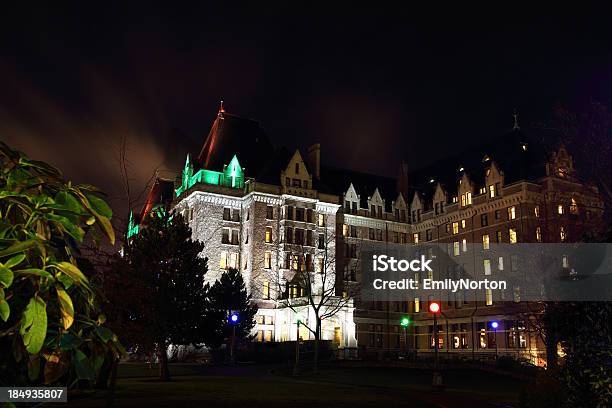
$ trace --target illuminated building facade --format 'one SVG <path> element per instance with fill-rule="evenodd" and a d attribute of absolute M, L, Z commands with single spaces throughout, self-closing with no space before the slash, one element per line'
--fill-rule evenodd
<path fill-rule="evenodd" d="M 360 300 L 358 294 L 361 276 L 358 251 L 364 242 L 399 244 L 431 243 L 448 246 L 459 264 L 482 263 L 470 254 L 468 244 L 482 245 L 484 249 L 495 243 L 564 242 L 580 241 L 586 231 L 597 231 L 603 212 L 603 204 L 596 187 L 579 180 L 572 158 L 563 146 L 546 146 L 529 138 L 517 126 L 495 142 L 417 172 L 409 172 L 404 162 L 396 179 L 321 166 L 320 145 L 311 146 L 304 157 L 298 150 L 292 153 L 273 147 L 257 123 L 227 113 L 221 108 L 198 157 L 188 156 L 183 170 L 176 181 L 158 180 L 147 203 L 157 202 L 163 197 L 182 213 L 192 229 L 194 237 L 205 243 L 204 256 L 208 257 L 208 281 L 214 281 L 228 268 L 240 269 L 259 311 L 255 330 L 258 341 L 295 341 L 297 313 L 282 305 L 281 299 L 302 297 L 302 289 L 291 283 L 292 271 L 304 269 L 316 273 L 324 269 L 333 274 L 338 296 L 351 298 L 338 314 L 323 322 L 323 339 L 331 340 L 340 348 L 359 347 L 360 353 L 413 352 L 422 355 L 433 351 L 433 323 L 427 309 L 429 299 L 413 299 L 407 302 L 369 302 Z M 543 363 L 544 348 L 530 323 L 539 313 L 520 299 L 519 287 L 504 299 L 488 296 L 482 303 L 458 296 L 441 300 L 442 310 L 438 343 L 447 356 L 484 357 L 497 353 L 526 358 L 535 363 Z M 510 260 L 495 259 L 489 264 L 490 271 L 513 267 Z M 333 261 L 321 265 L 320 254 L 325 249 Z M 400 323 L 407 315 L 411 322 L 405 332 Z M 305 307 L 298 318 L 311 320 Z M 306 330 L 302 330 L 299 337 L 312 338 Z M 498 327 L 491 329 L 491 321 L 498 322 Z"/>

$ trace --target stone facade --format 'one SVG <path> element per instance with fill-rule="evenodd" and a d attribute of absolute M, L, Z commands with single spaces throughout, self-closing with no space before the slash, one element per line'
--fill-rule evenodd
<path fill-rule="evenodd" d="M 241 271 L 253 300 L 259 307 L 255 332 L 257 341 L 282 341 L 313 338 L 303 326 L 298 334 L 298 319 L 312 327 L 314 319 L 312 308 L 304 303 L 303 290 L 294 280 L 297 270 L 311 272 L 315 292 L 333 288 L 338 299 L 348 299 L 339 311 L 323 321 L 322 337 L 342 348 L 359 347 L 362 353 L 407 352 L 423 355 L 433 351 L 432 317 L 427 311 L 429 299 L 416 299 L 406 302 L 371 302 L 358 297 L 361 280 L 360 248 L 366 242 L 408 245 L 427 243 L 447 246 L 459 265 L 483 262 L 470 253 L 471 244 L 485 249 L 494 243 L 569 242 L 582 240 L 585 233 L 596 232 L 603 214 L 603 204 L 597 189 L 578 177 L 572 158 L 562 145 L 540 151 L 524 142 L 525 137 L 515 131 L 503 139 L 504 149 L 488 147 L 475 154 L 465 154 L 411 175 L 403 162 L 398 180 L 342 170 L 321 169 L 320 144 L 310 146 L 306 163 L 298 150 L 288 158 L 269 157 L 278 164 L 271 177 L 250 177 L 247 169 L 239 168 L 239 157 L 227 158 L 222 168 L 195 172 L 188 159 L 173 205 L 188 220 L 195 238 L 204 242 L 209 269 L 206 280 L 213 283 L 227 268 L 237 268 Z M 487 358 L 495 354 L 506 354 L 543 364 L 545 352 L 538 334 L 531 328 L 539 313 L 537 306 L 520 300 L 520 292 L 513 292 L 508 299 L 488 298 L 483 302 L 457 297 L 441 300 L 443 314 L 440 319 L 439 345 L 444 355 L 471 358 Z M 225 114 L 221 110 L 202 151 L 211 153 Z M 407 330 L 399 325 L 404 316 L 412 321 Z M 499 321 L 499 327 L 492 331 L 489 322 Z M 492 268 L 503 268 L 501 261 L 496 259 Z M 254 150 L 261 143 L 261 135 L 252 144 Z M 263 162 L 259 153 L 253 163 Z M 333 277 L 322 281 L 324 275 Z"/>
<path fill-rule="evenodd" d="M 309 271 L 314 275 L 312 292 L 317 293 L 322 290 L 335 291 L 337 283 L 343 283 L 336 276 L 336 241 L 337 215 L 340 208 L 338 196 L 321 193 L 312 188 L 312 179 L 298 151 L 278 178 L 286 182 L 281 185 L 260 183 L 253 179 L 248 180 L 243 188 L 234 188 L 197 182 L 175 199 L 174 209 L 184 215 L 193 231 L 193 237 L 206 245 L 202 255 L 208 258 L 207 283 L 213 283 L 226 269 L 233 268 L 240 270 L 253 300 L 259 307 L 254 333 L 258 341 L 287 341 L 296 339 L 297 318 L 312 328 L 315 321 L 313 310 L 304 302 L 299 301 L 303 296 L 303 289 L 292 284 L 291 279 L 297 269 Z M 356 347 L 352 301 L 341 302 L 341 310 L 322 322 L 322 339 L 331 340 L 339 347 Z M 298 335 L 303 339 L 312 338 L 312 334 L 304 326 Z M 287 299 L 291 299 L 293 307 L 286 306 Z M 326 276 L 325 280 L 317 279 L 316 276 Z"/>

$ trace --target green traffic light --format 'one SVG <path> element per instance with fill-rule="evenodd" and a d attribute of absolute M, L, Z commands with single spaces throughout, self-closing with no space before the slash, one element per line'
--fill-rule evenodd
<path fill-rule="evenodd" d="M 408 326 L 410 322 L 409 318 L 405 317 L 401 319 L 401 326 L 406 327 Z"/>

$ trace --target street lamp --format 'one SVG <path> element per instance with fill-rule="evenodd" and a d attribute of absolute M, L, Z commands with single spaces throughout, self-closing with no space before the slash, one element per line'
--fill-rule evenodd
<path fill-rule="evenodd" d="M 230 346 L 230 360 L 232 364 L 233 364 L 235 360 L 234 355 L 235 342 L 236 332 L 236 327 L 239 322 L 239 316 L 238 312 L 230 312 L 230 315 L 228 319 L 230 324 L 232 327 L 231 348 Z"/>
<path fill-rule="evenodd" d="M 404 351 L 406 354 L 407 350 L 407 327 L 408 327 L 410 323 L 410 319 L 407 317 L 403 317 L 400 322 L 400 324 L 403 328 L 404 334 Z"/>
<path fill-rule="evenodd" d="M 300 324 L 302 324 L 302 320 L 301 316 L 297 315 L 296 320 L 296 338 L 295 363 L 293 373 L 294 376 L 298 375 L 299 371 L 299 332 Z"/>
<path fill-rule="evenodd" d="M 491 328 L 493 328 L 494 332 L 495 351 L 496 360 L 498 357 L 498 348 L 496 331 L 499 326 L 499 322 L 497 321 L 492 321 L 490 324 Z"/>
<path fill-rule="evenodd" d="M 439 350 L 438 328 L 437 323 L 437 316 L 440 312 L 440 305 L 437 301 L 432 301 L 429 305 L 429 311 L 433 314 L 434 320 L 433 337 L 434 335 L 434 350 L 435 354 L 434 359 L 434 370 L 433 374 L 432 385 L 436 388 L 442 388 L 442 377 L 439 371 L 439 356 L 438 358 Z"/>

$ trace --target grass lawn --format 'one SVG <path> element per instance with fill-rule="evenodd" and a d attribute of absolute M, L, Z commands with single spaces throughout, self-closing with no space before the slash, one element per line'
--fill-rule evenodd
<path fill-rule="evenodd" d="M 471 369 L 443 371 L 443 378 L 446 394 L 468 396 L 475 399 L 486 400 L 501 405 L 517 406 L 520 390 L 525 386 L 525 382 L 497 374 Z M 432 372 L 428 370 L 391 367 L 386 368 L 376 367 L 356 367 L 350 368 L 326 369 L 315 378 L 319 381 L 368 386 L 387 387 L 400 390 L 408 390 L 426 392 L 431 389 Z"/>
<path fill-rule="evenodd" d="M 279 378 L 196 376 L 177 376 L 171 383 L 162 383 L 150 378 L 139 378 L 119 379 L 117 389 L 116 406 L 125 407 L 195 407 L 199 406 L 214 407 L 263 407 L 288 406 L 293 408 L 326 406 L 341 407 L 372 407 L 376 404 L 386 404 L 390 407 L 396 406 L 401 396 L 394 393 L 389 394 L 383 390 L 372 391 L 363 387 L 295 382 L 289 379 Z M 68 406 L 79 407 L 105 407 L 104 394 L 86 398 L 72 398 Z M 406 406 L 417 407 L 432 407 L 436 405 L 416 401 Z"/>
<path fill-rule="evenodd" d="M 431 372 L 404 368 L 367 368 L 361 367 L 324 369 L 318 376 L 305 374 L 297 378 L 271 374 L 270 367 L 262 366 L 228 367 L 213 367 L 183 364 L 171 365 L 172 382 L 164 383 L 158 381 L 156 366 L 152 370 L 141 364 L 124 364 L 119 367 L 115 401 L 115 406 L 126 407 L 188 407 L 200 406 L 213 407 L 261 407 L 288 406 L 293 408 L 306 407 L 375 407 L 381 404 L 391 407 L 461 407 L 514 406 L 522 383 L 503 377 L 474 370 L 463 370 L 445 373 L 446 391 L 439 393 L 430 390 Z M 69 395 L 69 407 L 103 407 L 106 403 L 106 393 L 101 391 L 84 395 Z M 275 370 L 278 374 L 284 370 Z"/>

